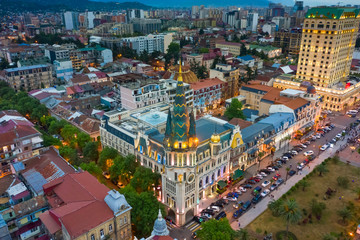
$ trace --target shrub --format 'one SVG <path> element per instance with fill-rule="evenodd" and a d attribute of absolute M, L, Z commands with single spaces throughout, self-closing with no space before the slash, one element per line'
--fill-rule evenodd
<path fill-rule="evenodd" d="M 286 240 L 286 231 L 280 231 L 275 234 L 276 237 L 276 240 Z M 295 234 L 291 232 L 288 232 L 288 240 L 297 240 L 297 238 Z"/>
<path fill-rule="evenodd" d="M 337 178 L 337 182 L 339 186 L 344 188 L 348 188 L 349 182 L 350 182 L 348 178 L 344 176 L 340 176 Z"/>

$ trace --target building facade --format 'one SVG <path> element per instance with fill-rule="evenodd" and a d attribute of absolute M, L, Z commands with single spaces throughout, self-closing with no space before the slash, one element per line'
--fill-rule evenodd
<path fill-rule="evenodd" d="M 159 51 L 165 53 L 167 50 L 169 45 L 172 41 L 172 34 L 159 34 L 153 35 L 149 34 L 151 35 L 137 37 L 123 38 L 121 41 L 122 46 L 126 46 L 131 48 L 135 50 L 139 54 L 146 50 L 147 53 L 151 53 L 155 51 Z"/>
<path fill-rule="evenodd" d="M 53 81 L 52 70 L 51 65 L 32 65 L 34 66 L 29 66 L 17 68 L 5 69 L 2 76 L 0 74 L 0 77 L 12 87 L 16 92 L 22 90 L 29 91 L 41 88 L 47 88 L 51 86 Z"/>
<path fill-rule="evenodd" d="M 223 98 L 227 99 L 239 95 L 239 81 L 240 73 L 239 69 L 234 68 L 230 65 L 224 64 L 217 64 L 215 69 L 210 69 L 210 78 L 217 78 L 226 83 L 226 87 L 223 92 L 224 92 Z"/>
<path fill-rule="evenodd" d="M 279 47 L 282 49 L 283 53 L 294 54 L 299 54 L 301 42 L 302 29 L 292 29 L 290 30 L 283 30 L 275 32 L 274 45 L 274 46 Z"/>

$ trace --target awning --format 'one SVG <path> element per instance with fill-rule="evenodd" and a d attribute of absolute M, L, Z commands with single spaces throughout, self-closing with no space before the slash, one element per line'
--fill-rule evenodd
<path fill-rule="evenodd" d="M 225 188 L 223 187 L 227 186 L 227 183 L 225 181 L 221 180 L 217 183 L 220 189 Z"/>
<path fill-rule="evenodd" d="M 243 174 L 244 172 L 239 169 L 238 169 L 234 172 L 233 179 L 234 180 L 236 180 L 242 176 L 243 176 Z"/>
<path fill-rule="evenodd" d="M 258 150 L 258 148 L 253 148 L 255 149 L 251 149 L 249 152 L 249 154 L 253 154 L 257 152 Z"/>
<path fill-rule="evenodd" d="M 268 145 L 269 144 L 274 140 L 271 139 L 269 139 L 264 142 L 264 143 Z"/>

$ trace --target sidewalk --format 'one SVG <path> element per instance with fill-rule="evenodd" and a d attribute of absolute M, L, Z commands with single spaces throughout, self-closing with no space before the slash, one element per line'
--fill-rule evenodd
<path fill-rule="evenodd" d="M 298 182 L 302 179 L 308 174 L 318 165 L 322 163 L 325 159 L 334 155 L 341 145 L 346 144 L 346 139 L 345 139 L 331 149 L 326 150 L 311 162 L 309 163 L 309 167 L 305 167 L 301 172 L 301 175 L 295 175 L 289 178 L 285 183 L 280 186 L 274 191 L 271 193 L 274 197 L 275 200 L 279 199 L 285 193 Z M 245 227 L 254 220 L 267 209 L 268 204 L 272 199 L 268 196 L 266 197 L 256 205 L 256 208 L 252 208 L 240 217 L 239 220 L 241 224 L 241 228 Z M 230 226 L 235 230 L 239 230 L 238 222 L 234 221 Z"/>

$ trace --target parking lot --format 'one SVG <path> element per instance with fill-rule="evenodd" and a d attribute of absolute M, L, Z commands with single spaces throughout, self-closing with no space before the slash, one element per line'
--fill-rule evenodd
<path fill-rule="evenodd" d="M 299 141 L 295 140 L 291 142 L 289 149 L 282 149 L 282 152 L 296 148 L 298 154 L 294 155 L 287 154 L 288 160 L 283 157 L 283 163 L 273 169 L 267 169 L 274 161 L 278 157 L 280 158 L 284 155 L 277 151 L 275 158 L 270 156 L 263 159 L 259 165 L 253 166 L 246 170 L 245 179 L 240 183 L 234 186 L 222 195 L 221 198 L 227 197 L 229 193 L 228 203 L 222 208 L 214 210 L 211 216 L 210 211 L 203 212 L 205 216 L 212 217 L 216 217 L 220 212 L 225 212 L 228 219 L 232 226 L 242 224 L 237 218 L 241 216 L 243 212 L 238 210 L 243 207 L 237 203 L 243 203 L 250 202 L 250 205 L 245 212 L 252 208 L 256 208 L 256 204 L 264 198 L 269 198 L 278 191 L 279 186 L 284 185 L 295 175 L 310 171 L 310 167 L 312 164 L 312 159 L 316 158 L 322 151 L 331 151 L 331 147 L 337 147 L 339 143 L 331 141 L 339 134 L 342 135 L 342 131 L 353 122 L 355 122 L 356 118 L 351 118 L 337 113 L 329 116 L 328 118 L 333 125 L 333 129 L 323 133 L 319 132 L 320 136 L 313 141 L 307 142 L 306 146 L 299 146 L 308 140 Z M 194 220 L 182 227 L 182 236 L 186 236 L 186 239 L 190 239 L 194 232 L 201 228 L 201 224 Z M 251 185 L 246 188 L 246 192 L 242 192 L 241 195 L 237 196 L 241 192 L 239 189 L 240 185 L 245 186 L 244 184 Z M 262 177 L 254 178 L 258 173 L 258 169 L 263 170 Z M 263 194 L 254 199 L 256 194 L 253 193 L 255 188 L 257 188 L 257 194 Z M 319 149 L 328 143 L 326 149 Z M 279 178 L 284 182 L 278 181 L 277 185 L 274 185 Z M 220 198 L 215 198 L 212 202 L 216 202 Z M 263 184 L 266 180 L 269 184 Z M 304 162 L 307 158 L 309 162 Z M 299 168 L 299 164 L 304 164 Z M 266 195 L 264 191 L 268 192 Z M 234 213 L 238 211 L 234 216 Z M 287 172 L 289 173 L 287 177 Z"/>

